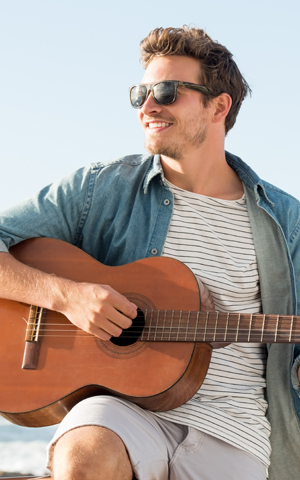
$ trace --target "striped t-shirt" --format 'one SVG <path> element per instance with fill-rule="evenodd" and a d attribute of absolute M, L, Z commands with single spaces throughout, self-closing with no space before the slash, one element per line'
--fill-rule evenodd
<path fill-rule="evenodd" d="M 258 270 L 251 229 L 246 203 L 245 196 L 238 200 L 225 200 L 208 197 L 183 190 L 167 182 L 174 196 L 174 208 L 163 252 L 164 256 L 173 257 L 185 263 L 209 290 L 214 301 L 216 310 L 226 312 L 238 312 L 257 313 L 261 311 L 261 303 Z M 210 366 L 203 384 L 193 398 L 183 405 L 173 410 L 156 414 L 171 421 L 191 426 L 227 442 L 254 455 L 267 466 L 269 465 L 270 449 L 269 436 L 271 427 L 265 416 L 267 405 L 264 397 L 265 381 L 266 345 L 260 344 L 249 344 L 235 343 L 220 349 L 213 350 Z"/>

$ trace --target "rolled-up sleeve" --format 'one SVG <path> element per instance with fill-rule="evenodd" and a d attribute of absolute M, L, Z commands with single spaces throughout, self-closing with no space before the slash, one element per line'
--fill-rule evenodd
<path fill-rule="evenodd" d="M 29 238 L 46 237 L 57 238 L 75 244 L 80 232 L 81 219 L 86 206 L 86 202 L 89 195 L 91 171 L 92 167 L 86 167 L 78 170 L 69 176 L 46 187 L 41 190 L 34 196 L 24 201 L 5 211 L 0 214 L 0 251 L 7 252 L 11 246 Z"/>

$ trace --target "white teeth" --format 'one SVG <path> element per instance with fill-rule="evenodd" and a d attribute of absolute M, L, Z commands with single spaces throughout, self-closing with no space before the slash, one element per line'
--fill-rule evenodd
<path fill-rule="evenodd" d="M 170 125 L 170 123 L 162 122 L 151 122 L 153 123 L 149 123 L 148 126 L 150 129 L 153 128 L 162 128 L 166 127 Z"/>

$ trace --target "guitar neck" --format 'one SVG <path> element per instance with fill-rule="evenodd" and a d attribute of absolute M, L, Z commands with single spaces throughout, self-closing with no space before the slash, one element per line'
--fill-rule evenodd
<path fill-rule="evenodd" d="M 201 342 L 248 343 L 300 343 L 300 316 L 274 315 L 239 313 L 203 312 L 172 311 L 166 310 L 149 310 L 145 312 L 145 326 L 141 339 L 142 341 Z"/>

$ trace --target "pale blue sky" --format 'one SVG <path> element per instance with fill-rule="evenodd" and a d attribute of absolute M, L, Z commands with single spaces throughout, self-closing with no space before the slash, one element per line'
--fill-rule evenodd
<path fill-rule="evenodd" d="M 0 0 L 0 151 L 1 169 L 0 210 L 28 196 L 46 184 L 89 162 L 104 161 L 126 154 L 143 152 L 144 137 L 136 116 L 128 101 L 128 86 L 141 80 L 143 71 L 139 63 L 139 41 L 157 26 L 179 26 L 193 24 L 206 30 L 208 34 L 228 47 L 253 90 L 252 98 L 245 100 L 236 125 L 227 137 L 226 148 L 244 159 L 264 178 L 300 198 L 299 183 L 300 164 L 298 132 L 300 125 L 298 109 L 300 68 L 299 63 L 300 37 L 299 32 L 300 0 L 253 0 L 249 2 L 241 0 L 138 1 L 134 0 L 105 2 L 98 0 Z"/>

